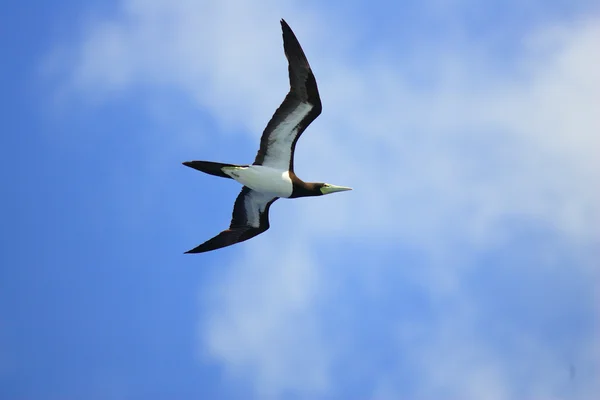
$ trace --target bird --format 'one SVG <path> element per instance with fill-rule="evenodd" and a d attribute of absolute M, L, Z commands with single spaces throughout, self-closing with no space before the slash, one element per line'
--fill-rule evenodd
<path fill-rule="evenodd" d="M 288 63 L 290 89 L 285 98 L 268 123 L 262 134 L 259 149 L 252 165 L 240 165 L 206 161 L 187 161 L 182 164 L 210 175 L 236 180 L 244 186 L 235 201 L 230 226 L 219 234 L 185 253 L 189 254 L 202 253 L 218 249 L 248 240 L 268 230 L 270 226 L 269 219 L 269 210 L 272 204 L 280 198 L 296 198 L 322 195 L 351 190 L 353 188 L 317 182 L 303 182 L 294 172 L 294 157 L 297 141 L 305 130 L 323 111 L 316 80 L 303 50 L 296 36 L 285 20 L 281 19 L 281 24 L 284 50 Z"/>

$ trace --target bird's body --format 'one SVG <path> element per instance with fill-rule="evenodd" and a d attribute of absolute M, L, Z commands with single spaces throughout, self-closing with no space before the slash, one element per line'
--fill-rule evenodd
<path fill-rule="evenodd" d="M 211 175 L 233 179 L 244 185 L 235 202 L 230 228 L 186 253 L 199 253 L 214 250 L 247 240 L 269 229 L 268 213 L 270 205 L 279 198 L 291 198 L 317 196 L 352 189 L 323 183 L 312 183 L 303 181 L 294 174 L 294 154 L 297 141 L 308 125 L 321 113 L 322 107 L 315 78 L 304 53 L 295 35 L 285 21 L 281 20 L 285 52 L 289 65 L 290 91 L 267 125 L 261 138 L 260 148 L 252 165 L 240 165 L 201 161 L 184 162 L 183 164 Z"/>
<path fill-rule="evenodd" d="M 233 179 L 245 186 L 253 190 L 263 193 L 271 194 L 275 197 L 279 197 L 288 198 L 292 196 L 293 190 L 293 186 L 289 171 L 260 165 L 251 165 L 247 166 L 223 167 L 223 172 L 228 175 Z"/>

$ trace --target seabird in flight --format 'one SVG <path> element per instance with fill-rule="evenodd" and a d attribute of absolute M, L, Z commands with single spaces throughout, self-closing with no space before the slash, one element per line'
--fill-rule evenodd
<path fill-rule="evenodd" d="M 201 253 L 232 245 L 247 240 L 264 232 L 269 228 L 268 212 L 271 205 L 279 198 L 293 198 L 324 195 L 336 192 L 351 190 L 351 188 L 323 183 L 304 182 L 294 174 L 294 153 L 297 141 L 306 128 L 323 111 L 315 78 L 305 55 L 295 35 L 287 23 L 281 19 L 284 49 L 289 65 L 290 91 L 267 125 L 261 137 L 260 148 L 252 165 L 239 165 L 202 161 L 189 161 L 182 164 L 208 174 L 233 179 L 244 185 L 235 202 L 230 227 L 216 236 L 186 253 Z"/>

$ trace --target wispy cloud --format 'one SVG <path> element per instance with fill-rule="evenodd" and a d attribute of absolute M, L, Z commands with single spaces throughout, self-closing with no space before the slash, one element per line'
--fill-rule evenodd
<path fill-rule="evenodd" d="M 261 241 L 256 244 L 261 248 L 245 254 L 237 263 L 238 267 L 226 276 L 209 298 L 215 306 L 206 322 L 207 330 L 203 334 L 202 345 L 209 347 L 204 352 L 219 360 L 227 360 L 228 371 L 235 377 L 247 377 L 255 386 L 260 398 L 274 396 L 302 386 L 308 395 L 328 390 L 331 359 L 328 344 L 323 339 L 318 316 L 313 312 L 319 303 L 318 297 L 325 283 L 316 269 L 317 265 L 302 245 L 285 242 L 275 249 Z M 277 267 L 264 261 L 265 255 L 282 261 Z"/>
<path fill-rule="evenodd" d="M 316 5 L 307 9 L 292 2 L 172 2 L 156 1 L 124 1 L 118 17 L 93 23 L 70 55 L 68 90 L 102 98 L 140 86 L 171 87 L 196 100 L 199 106 L 207 109 L 224 130 L 242 128 L 257 139 L 267 118 L 287 92 L 287 79 L 277 19 L 287 14 L 316 72 L 325 111 L 298 144 L 297 171 L 301 177 L 356 187 L 354 192 L 311 201 L 279 202 L 272 208 L 272 230 L 237 250 L 242 255 L 223 271 L 210 298 L 215 308 L 203 317 L 202 352 L 221 362 L 235 379 L 248 379 L 259 397 L 276 397 L 288 392 L 310 397 L 339 395 L 355 378 L 368 398 L 454 398 L 467 399 L 556 398 L 588 399 L 600 390 L 592 376 L 600 371 L 599 345 L 593 334 L 598 322 L 591 280 L 598 279 L 599 269 L 587 255 L 600 236 L 600 161 L 598 157 L 600 122 L 597 111 L 600 100 L 599 16 L 552 22 L 531 30 L 506 55 L 482 51 L 476 37 L 457 35 L 451 47 L 421 38 L 423 45 L 404 58 L 395 57 L 393 39 L 384 38 L 371 48 L 361 48 L 352 22 L 325 22 Z M 554 328 L 571 309 L 584 310 L 582 329 L 568 336 L 577 343 L 559 347 L 549 332 L 517 323 L 526 318 Z M 569 359 L 577 360 L 586 372 L 574 383 L 568 380 Z M 549 298 L 539 303 L 521 294 L 521 307 L 509 298 L 523 292 Z M 527 255 L 493 262 L 485 257 L 504 257 L 505 251 Z M 488 274 L 496 277 L 512 294 L 496 289 Z M 544 233 L 533 239 L 522 233 L 537 229 Z M 553 297 L 552 287 L 566 291 L 563 297 Z M 564 247 L 544 247 L 540 238 Z M 509 300 L 490 297 L 482 287 Z M 414 300 L 419 299 L 414 309 L 405 303 Z"/>

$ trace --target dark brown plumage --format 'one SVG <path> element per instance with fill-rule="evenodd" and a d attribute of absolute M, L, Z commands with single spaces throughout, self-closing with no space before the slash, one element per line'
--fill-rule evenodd
<path fill-rule="evenodd" d="M 187 251 L 186 254 L 195 253 L 201 253 L 232 245 L 247 240 L 264 232 L 270 228 L 268 213 L 271 204 L 277 200 L 277 197 L 273 198 L 267 197 L 244 186 L 242 189 L 235 202 L 230 227 L 216 236 L 191 250 Z M 258 227 L 254 227 L 249 219 L 250 216 L 246 204 L 247 201 L 259 204 L 258 211 Z M 264 205 L 264 207 L 259 206 Z"/>
<path fill-rule="evenodd" d="M 302 104 L 309 104 L 312 108 L 295 127 L 290 127 L 289 132 L 293 136 L 290 149 L 288 171 L 294 172 L 294 154 L 297 141 L 308 125 L 318 117 L 322 111 L 322 106 L 315 77 L 312 71 L 304 52 L 289 25 L 282 18 L 281 23 L 283 34 L 284 51 L 288 61 L 288 67 L 290 86 L 290 90 L 281 105 L 276 111 L 263 132 L 259 149 L 253 165 L 264 165 L 266 157 L 268 163 L 269 149 L 277 149 L 277 141 L 283 141 L 288 138 L 278 136 L 278 128 L 285 125 L 285 120 Z"/>

